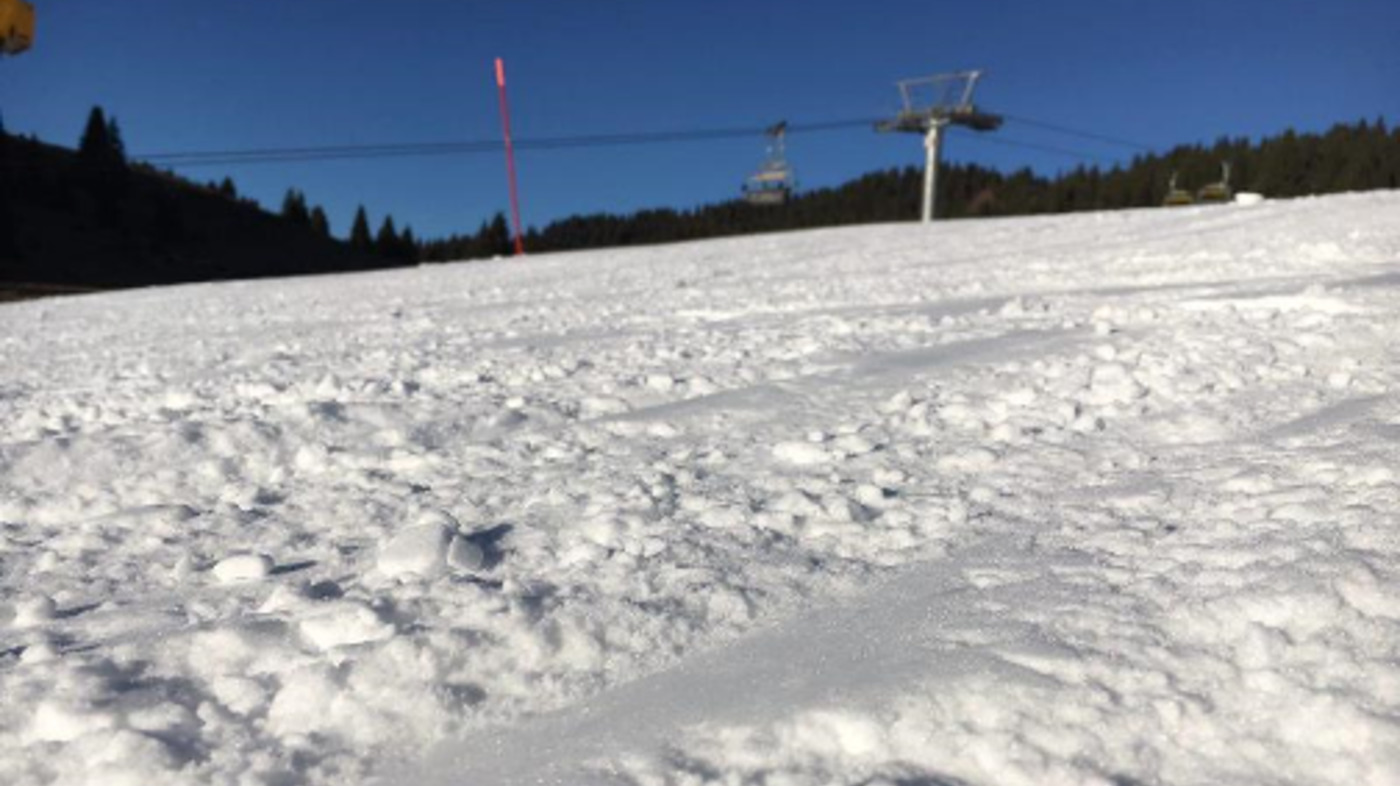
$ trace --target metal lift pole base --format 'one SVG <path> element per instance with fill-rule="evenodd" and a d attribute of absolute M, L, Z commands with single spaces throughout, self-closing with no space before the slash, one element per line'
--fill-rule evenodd
<path fill-rule="evenodd" d="M 940 160 L 940 146 L 941 130 L 945 122 L 935 121 L 929 124 L 925 137 L 926 162 L 922 208 L 922 223 L 931 223 L 935 214 L 937 189 L 937 176 Z"/>

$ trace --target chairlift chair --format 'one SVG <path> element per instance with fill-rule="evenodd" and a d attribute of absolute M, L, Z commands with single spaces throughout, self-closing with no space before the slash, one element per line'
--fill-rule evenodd
<path fill-rule="evenodd" d="M 765 206 L 783 205 L 789 200 L 795 188 L 795 177 L 792 169 L 785 159 L 785 136 L 787 128 L 787 122 L 783 120 L 765 131 L 769 141 L 765 159 L 757 171 L 746 180 L 742 189 L 745 201 L 752 205 Z"/>
<path fill-rule="evenodd" d="M 1204 203 L 1219 203 L 1228 202 L 1233 199 L 1233 193 L 1230 183 L 1231 168 L 1229 162 L 1222 162 L 1220 181 L 1206 185 L 1197 192 L 1197 201 Z"/>
<path fill-rule="evenodd" d="M 1179 188 L 1177 184 L 1178 176 L 1176 172 L 1173 172 L 1170 178 L 1168 192 L 1163 200 L 1162 205 L 1166 207 L 1173 207 L 1190 205 L 1195 203 L 1195 199 L 1190 192 Z"/>

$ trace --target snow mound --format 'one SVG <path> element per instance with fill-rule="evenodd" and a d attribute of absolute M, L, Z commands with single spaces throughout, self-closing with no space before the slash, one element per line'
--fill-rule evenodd
<path fill-rule="evenodd" d="M 345 646 L 385 640 L 394 635 L 394 627 L 381 619 L 379 614 L 365 604 L 351 601 L 338 601 L 323 605 L 301 619 L 299 629 L 303 637 L 318 649 L 327 650 Z"/>
<path fill-rule="evenodd" d="M 473 571 L 481 569 L 485 562 L 484 550 L 459 533 L 458 522 L 449 514 L 443 511 L 430 511 L 420 515 L 413 525 L 392 536 L 379 551 L 377 566 L 381 574 L 390 577 L 403 578 L 407 577 L 434 578 L 447 571 Z"/>
<path fill-rule="evenodd" d="M 11 625 L 16 628 L 30 628 L 39 626 L 54 619 L 57 609 L 54 599 L 46 595 L 38 595 L 19 600 L 14 603 L 11 615 Z"/>
<path fill-rule="evenodd" d="M 796 466 L 803 467 L 821 465 L 831 460 L 831 456 L 821 444 L 805 441 L 785 441 L 774 446 L 772 452 L 775 459 L 782 462 Z"/>
<path fill-rule="evenodd" d="M 226 557 L 215 564 L 211 571 L 216 580 L 223 584 L 232 584 L 259 581 L 269 576 L 273 570 L 274 562 L 269 556 L 258 554 L 245 554 Z"/>

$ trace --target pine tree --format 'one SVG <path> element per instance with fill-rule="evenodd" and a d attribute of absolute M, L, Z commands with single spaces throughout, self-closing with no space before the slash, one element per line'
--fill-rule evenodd
<path fill-rule="evenodd" d="M 1382 121 L 1379 125 L 1380 143 L 1383 151 L 1381 158 L 1382 181 L 1385 188 L 1400 188 L 1400 128 L 1394 129 L 1387 133 L 1386 126 Z"/>
<path fill-rule="evenodd" d="M 80 159 L 90 164 L 102 164 L 110 161 L 112 148 L 110 136 L 110 128 L 104 112 L 100 106 L 93 106 L 79 144 L 79 155 Z"/>
<path fill-rule="evenodd" d="M 107 120 L 107 129 L 108 145 L 114 161 L 124 164 L 126 163 L 126 147 L 116 118 L 113 116 Z"/>
<path fill-rule="evenodd" d="M 400 258 L 407 264 L 416 264 L 420 258 L 420 247 L 411 227 L 406 225 L 399 239 Z"/>
<path fill-rule="evenodd" d="M 331 237 L 331 231 L 327 215 L 323 209 L 318 205 L 311 210 L 310 217 L 310 226 L 316 233 L 324 237 Z"/>
<path fill-rule="evenodd" d="M 1280 136 L 1265 141 L 1259 150 L 1258 190 L 1271 197 L 1294 197 L 1304 193 L 1304 175 L 1303 154 L 1298 137 L 1290 127 Z"/>
<path fill-rule="evenodd" d="M 365 208 L 361 205 L 357 209 L 353 222 L 349 238 L 350 246 L 363 251 L 372 251 L 374 245 Z"/>
<path fill-rule="evenodd" d="M 281 212 L 282 217 L 298 227 L 311 227 L 311 217 L 303 193 L 293 187 L 287 191 L 282 205 Z"/>
<path fill-rule="evenodd" d="M 511 234 L 504 213 L 498 212 L 490 222 L 483 225 L 479 232 L 475 243 L 477 255 L 484 257 L 509 256 L 512 251 Z"/>
<path fill-rule="evenodd" d="M 80 190 L 88 193 L 98 205 L 99 219 L 103 224 L 128 229 L 131 219 L 125 199 L 129 188 L 129 178 L 117 126 L 109 121 L 100 106 L 93 106 L 80 141 L 77 157 L 82 173 Z M 113 133 L 119 135 L 114 141 Z"/>
<path fill-rule="evenodd" d="M 218 192 L 223 196 L 229 199 L 236 199 L 238 195 L 236 187 L 234 183 L 230 177 L 225 176 L 218 186 Z"/>
<path fill-rule="evenodd" d="M 399 255 L 399 238 L 397 230 L 391 216 L 386 215 L 375 238 L 374 249 L 381 257 L 388 259 L 396 259 Z"/>

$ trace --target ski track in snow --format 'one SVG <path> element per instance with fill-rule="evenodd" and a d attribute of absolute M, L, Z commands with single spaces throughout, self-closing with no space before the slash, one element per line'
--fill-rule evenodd
<path fill-rule="evenodd" d="M 1400 329 L 1400 194 L 1367 194 L 1238 206 L 853 228 L 358 275 L 175 287 L 0 306 L 0 783 L 12 784 L 809 784 L 1400 784 L 1400 369 L 1394 337 Z"/>

